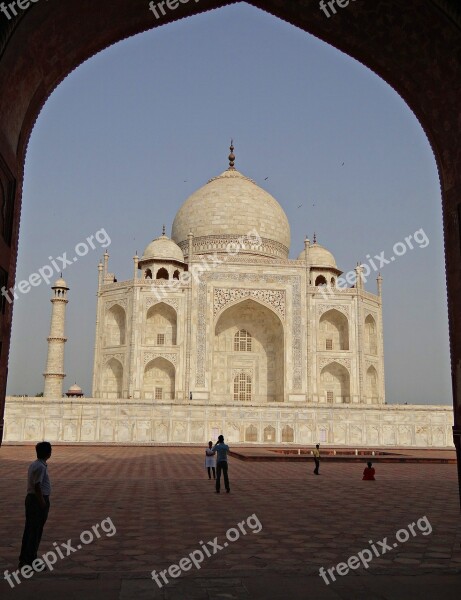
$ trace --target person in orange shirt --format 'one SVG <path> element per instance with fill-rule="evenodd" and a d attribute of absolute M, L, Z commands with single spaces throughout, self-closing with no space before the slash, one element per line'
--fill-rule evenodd
<path fill-rule="evenodd" d="M 375 470 L 372 466 L 372 462 L 367 462 L 367 466 L 364 470 L 363 472 L 363 476 L 362 480 L 371 480 L 375 481 Z"/>

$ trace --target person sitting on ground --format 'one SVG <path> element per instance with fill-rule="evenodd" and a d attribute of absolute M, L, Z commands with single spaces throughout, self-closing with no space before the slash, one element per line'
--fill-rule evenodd
<path fill-rule="evenodd" d="M 371 480 L 375 481 L 375 470 L 372 466 L 372 462 L 367 462 L 367 466 L 364 470 L 363 472 L 363 476 L 362 480 Z"/>

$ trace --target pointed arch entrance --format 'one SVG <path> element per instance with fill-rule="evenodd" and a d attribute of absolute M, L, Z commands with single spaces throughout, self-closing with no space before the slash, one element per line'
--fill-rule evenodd
<path fill-rule="evenodd" d="M 215 402 L 222 403 L 229 402 L 254 403 L 281 402 L 284 398 L 285 363 L 284 358 L 284 333 L 282 324 L 278 316 L 269 308 L 254 300 L 248 299 L 232 305 L 221 313 L 216 322 L 212 358 L 212 396 Z"/>
<path fill-rule="evenodd" d="M 173 400 L 175 396 L 175 367 L 171 362 L 162 357 L 158 357 L 149 362 L 144 369 L 143 382 L 143 397 L 155 400 Z"/>
<path fill-rule="evenodd" d="M 123 367 L 120 361 L 115 358 L 111 358 L 106 364 L 103 371 L 102 392 L 101 396 L 104 398 L 122 398 L 123 374 Z"/>

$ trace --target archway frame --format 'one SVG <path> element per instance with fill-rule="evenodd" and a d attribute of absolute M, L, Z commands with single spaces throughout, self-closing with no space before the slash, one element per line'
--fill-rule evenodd
<path fill-rule="evenodd" d="M 230 302 L 221 309 L 213 320 L 213 342 L 211 345 L 212 350 L 209 357 L 212 374 L 216 372 L 213 363 L 216 351 L 215 343 L 221 332 L 218 332 L 218 328 L 221 324 L 227 313 L 245 305 L 253 305 L 258 309 L 264 311 L 264 315 L 272 319 L 276 325 L 280 332 L 280 338 L 284 342 L 279 354 L 276 352 L 276 360 L 281 357 L 282 363 L 282 376 L 280 380 L 282 384 L 282 392 L 276 395 L 284 399 L 288 386 L 286 362 L 287 332 L 285 324 L 278 313 L 269 304 L 251 296 L 247 296 Z M 264 348 L 263 342 L 256 332 L 256 327 L 250 327 L 241 322 L 232 326 L 237 330 L 232 336 L 232 348 L 234 351 L 235 334 L 244 331 L 250 333 L 252 350 L 244 353 L 250 355 L 255 355 L 255 342 L 258 342 Z M 257 387 L 256 379 L 252 376 L 252 399 L 259 394 L 256 393 Z M 232 377 L 231 381 L 228 382 L 230 387 L 229 392 L 234 399 L 234 383 L 235 377 Z M 214 382 L 213 376 L 211 380 L 212 390 Z M 216 391 L 212 393 L 216 398 Z"/>
<path fill-rule="evenodd" d="M 341 389 L 341 394 L 342 402 L 344 402 L 344 397 L 348 398 L 347 403 L 350 403 L 351 395 L 351 374 L 350 369 L 334 359 L 332 359 L 329 363 L 322 367 L 319 371 L 319 388 L 318 392 L 321 397 L 321 390 L 326 391 L 326 386 L 322 378 L 324 373 L 331 373 L 332 369 L 334 369 L 342 374 L 346 374 L 347 380 L 348 393 L 345 397 L 343 393 L 344 392 L 343 383 L 339 380 L 339 382 Z M 332 403 L 335 404 L 336 397 L 335 396 Z"/>
<path fill-rule="evenodd" d="M 319 10 L 318 0 L 281 2 L 277 0 L 252 0 L 251 4 L 312 34 L 361 62 L 373 71 L 396 90 L 418 118 L 432 146 L 440 176 L 443 210 L 454 413 L 455 417 L 454 436 L 458 459 L 458 473 L 461 481 L 461 305 L 458 300 L 461 293 L 461 149 L 459 142 L 459 91 L 461 87 L 461 8 L 457 0 L 380 0 L 352 3 L 330 19 Z M 62 3 L 36 2 L 9 21 L 5 18 L 0 20 L 0 177 L 8 190 L 7 203 L 12 206 L 12 219 L 5 236 L 0 239 L 0 266 L 8 276 L 8 287 L 14 285 L 15 279 L 25 154 L 31 130 L 42 107 L 53 90 L 77 66 L 101 50 L 127 37 L 185 17 L 233 3 L 219 0 L 182 3 L 157 22 L 143 0 L 73 0 Z M 3 433 L 3 418 L 12 315 L 12 306 L 8 304 L 1 316 L 0 395 L 0 441 Z"/>
<path fill-rule="evenodd" d="M 142 374 L 142 383 L 141 387 L 142 391 L 142 396 L 145 397 L 146 389 L 146 374 L 150 367 L 155 367 L 156 364 L 161 365 L 164 363 L 167 365 L 169 372 L 169 376 L 172 371 L 172 379 L 170 376 L 170 382 L 171 390 L 166 393 L 172 397 L 168 398 L 161 398 L 173 401 L 176 396 L 177 376 L 177 372 L 175 364 L 170 360 L 162 356 L 157 356 L 147 362 L 143 369 Z M 155 390 L 156 389 L 152 390 L 153 396 L 152 400 L 156 401 L 155 394 Z M 165 372 L 167 371 L 163 369 Z"/>

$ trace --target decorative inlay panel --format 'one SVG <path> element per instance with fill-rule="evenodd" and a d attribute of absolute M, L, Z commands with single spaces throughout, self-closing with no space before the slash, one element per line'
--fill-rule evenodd
<path fill-rule="evenodd" d="M 122 363 L 123 366 L 124 362 L 124 355 L 120 353 L 116 353 L 118 354 L 110 354 L 104 355 L 104 365 L 108 363 L 112 358 L 114 358 L 118 360 Z"/>
<path fill-rule="evenodd" d="M 224 307 L 233 302 L 245 298 L 254 298 L 268 304 L 285 320 L 285 290 L 272 290 L 225 288 L 215 288 L 213 302 L 213 316 L 215 317 Z"/>
<path fill-rule="evenodd" d="M 112 306 L 119 304 L 125 311 L 127 307 L 127 300 L 123 298 L 120 299 L 113 300 L 105 302 L 105 308 L 107 312 Z"/>
<path fill-rule="evenodd" d="M 179 304 L 178 300 L 175 299 L 171 299 L 163 298 L 159 300 L 158 298 L 150 296 L 146 298 L 145 304 L 147 309 L 151 307 L 153 305 L 158 303 L 162 303 L 162 302 L 173 307 L 178 313 Z"/>
<path fill-rule="evenodd" d="M 351 359 L 347 358 L 321 357 L 318 362 L 320 371 L 326 366 L 333 363 L 337 363 L 343 366 L 350 372 L 351 370 Z"/>
<path fill-rule="evenodd" d="M 337 310 L 342 313 L 347 317 L 349 318 L 350 314 L 350 307 L 347 305 L 325 304 L 319 304 L 317 307 L 317 314 L 319 318 L 323 313 L 333 309 Z"/>
<path fill-rule="evenodd" d="M 177 359 L 178 355 L 175 353 L 144 353 L 143 358 L 143 362 L 144 366 L 149 362 L 154 359 L 158 357 L 164 358 L 169 361 L 173 363 L 176 367 L 177 363 Z"/>
<path fill-rule="evenodd" d="M 289 251 L 287 247 L 279 242 L 265 238 L 257 237 L 250 233 L 247 235 L 240 236 L 227 234 L 196 237 L 193 238 L 193 253 L 195 258 L 198 255 L 214 253 L 227 254 L 230 261 L 235 255 L 246 254 L 254 254 L 284 259 L 288 259 Z M 189 248 L 188 240 L 183 240 L 178 244 L 186 258 L 188 256 Z"/>
<path fill-rule="evenodd" d="M 232 380 L 238 375 L 241 373 L 248 375 L 250 375 L 253 379 L 253 376 L 254 372 L 252 368 L 234 368 L 236 369 L 232 369 Z"/>

